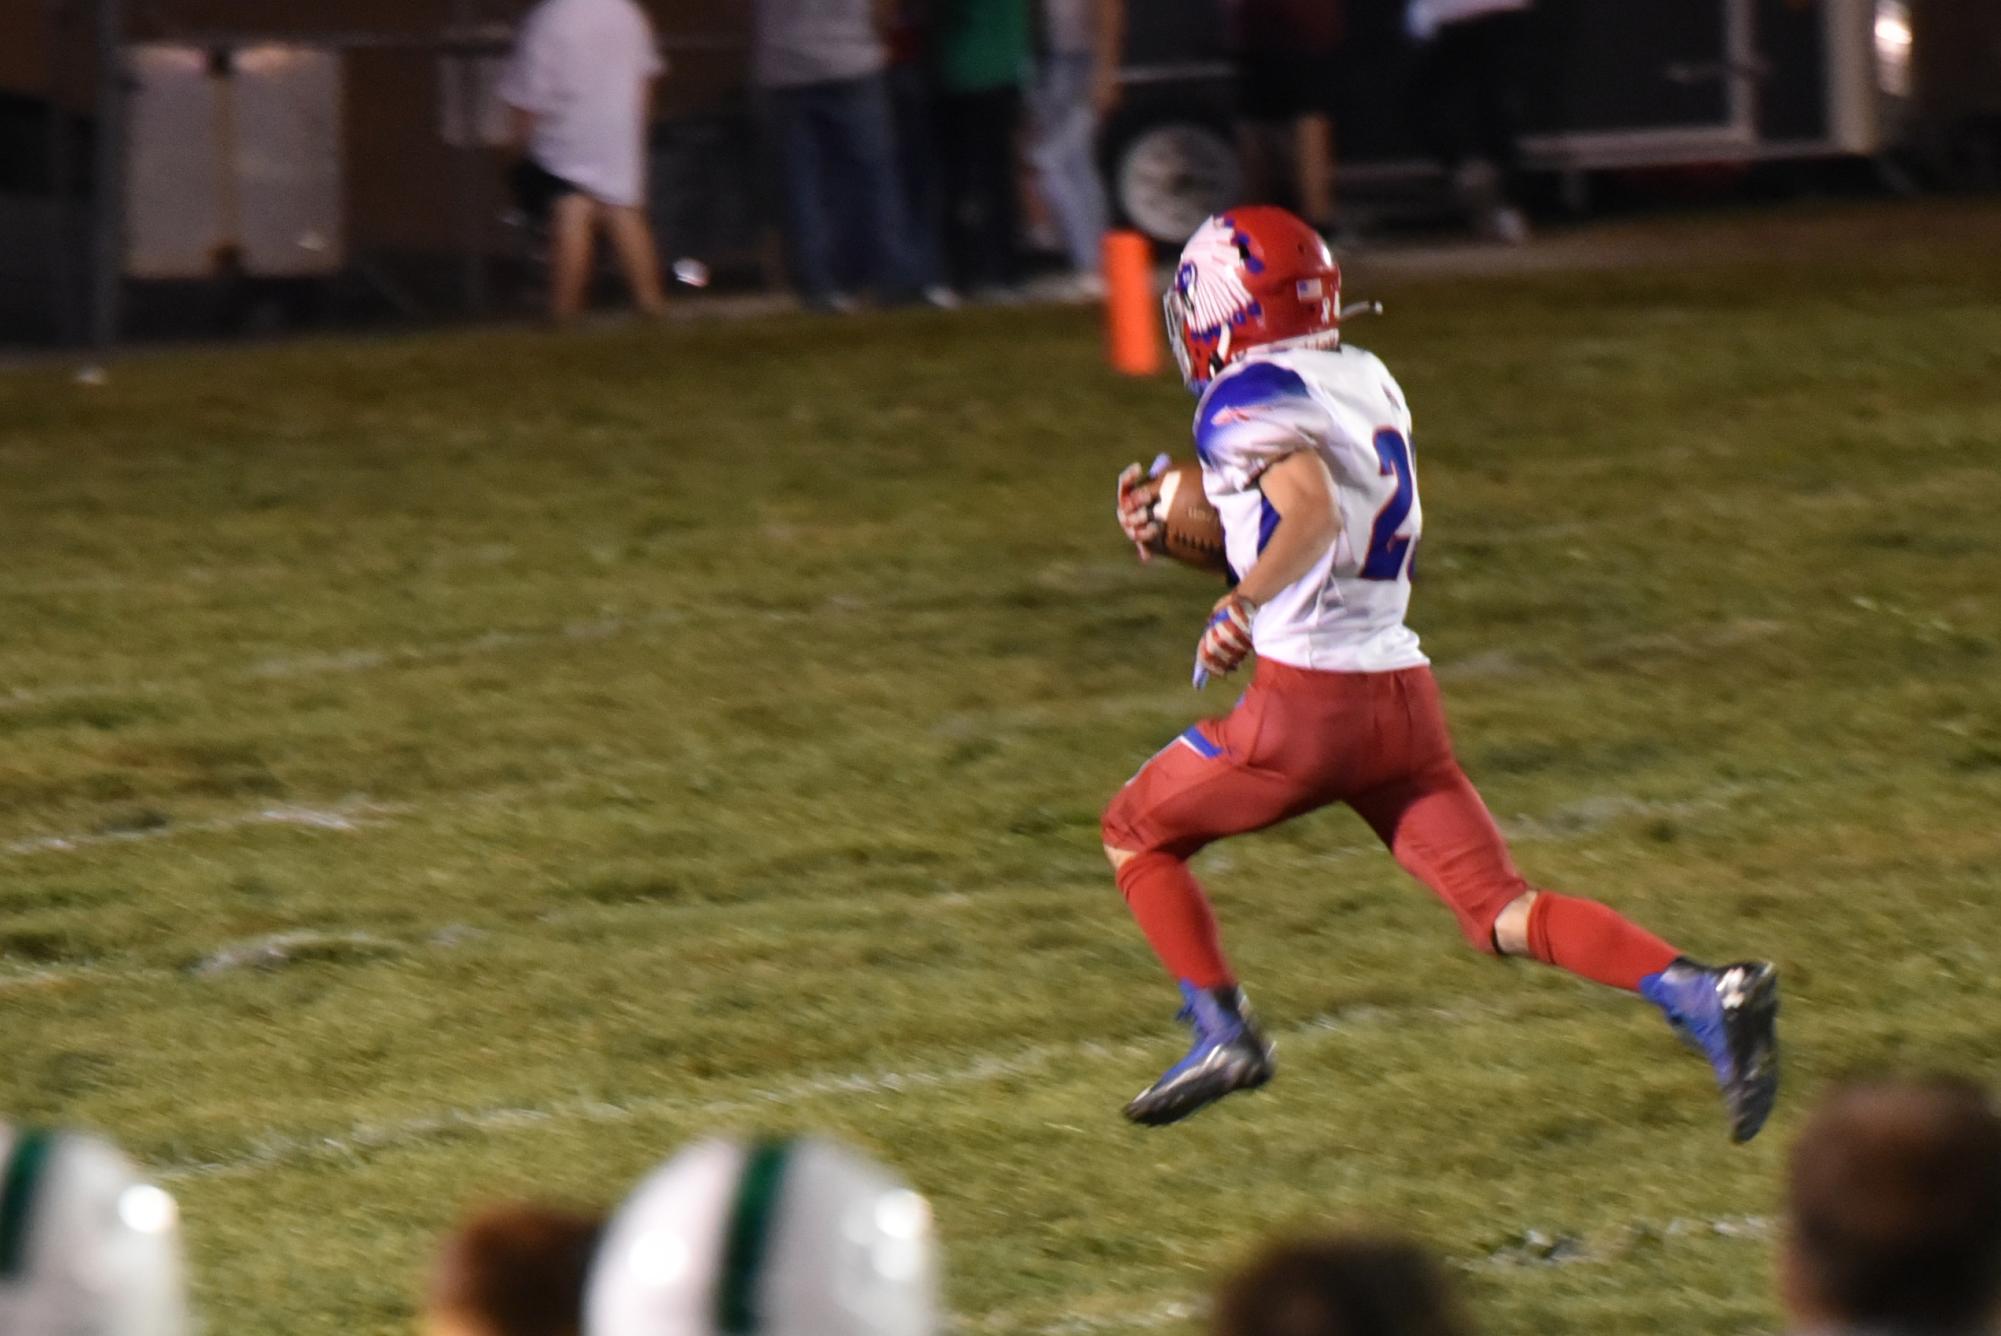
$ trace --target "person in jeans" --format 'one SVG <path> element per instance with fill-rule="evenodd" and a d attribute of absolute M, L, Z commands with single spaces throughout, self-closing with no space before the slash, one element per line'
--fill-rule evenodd
<path fill-rule="evenodd" d="M 1042 197 L 1057 225 L 1072 270 L 1084 295 L 1101 294 L 1100 246 L 1110 215 L 1097 160 L 1097 137 L 1102 118 L 1114 108 L 1120 95 L 1119 72 L 1125 25 L 1124 0 L 1042 0 L 1041 55 L 1029 99 L 1034 138 L 1029 153 Z"/>
<path fill-rule="evenodd" d="M 523 153 L 514 170 L 514 187 L 521 209 L 552 232 L 550 315 L 558 325 L 572 321 L 584 308 L 595 230 L 601 225 L 608 233 L 640 310 L 656 316 L 665 306 L 657 256 L 645 212 L 645 144 L 652 84 L 664 69 L 648 19 L 632 0 L 543 0 L 526 16 L 499 92 L 514 116 L 514 133 Z"/>
<path fill-rule="evenodd" d="M 854 256 L 881 300 L 892 304 L 917 298 L 922 286 L 909 242 L 907 212 L 898 167 L 886 73 L 888 53 L 880 23 L 888 14 L 875 0 L 754 0 L 753 79 L 763 97 L 783 177 L 784 214 L 794 276 L 804 302 L 816 310 L 843 310 L 851 304 L 838 281 L 844 258 Z"/>
<path fill-rule="evenodd" d="M 933 40 L 940 95 L 939 110 L 940 149 L 945 175 L 947 249 L 956 280 L 963 290 L 999 299 L 1011 297 L 1019 283 L 1020 206 L 1017 145 L 1025 85 L 1032 68 L 1031 26 L 1027 0 L 935 0 Z"/>
<path fill-rule="evenodd" d="M 957 306 L 957 297 L 945 283 L 945 261 L 942 253 L 944 208 L 941 164 L 938 157 L 935 86 L 930 61 L 929 7 L 921 0 L 892 0 L 888 34 L 889 56 L 888 77 L 899 172 L 906 205 L 913 262 L 928 303 L 943 307 Z"/>

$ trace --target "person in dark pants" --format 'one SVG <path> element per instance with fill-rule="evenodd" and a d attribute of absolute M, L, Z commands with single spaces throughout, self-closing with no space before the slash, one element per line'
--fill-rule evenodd
<path fill-rule="evenodd" d="M 930 31 L 927 6 L 919 0 L 896 0 L 888 37 L 890 60 L 888 76 L 899 168 L 908 218 L 912 258 L 929 303 L 943 307 L 956 306 L 957 297 L 946 283 L 946 265 L 943 253 L 944 206 L 942 172 L 937 143 L 935 83 L 930 63 Z"/>
<path fill-rule="evenodd" d="M 1033 62 L 1028 0 L 936 0 L 933 35 L 939 90 L 939 150 L 944 170 L 947 247 L 955 278 L 964 290 L 1006 300 L 1019 284 L 1020 187 L 1017 148 L 1024 89 Z"/>
<path fill-rule="evenodd" d="M 1428 151 L 1443 167 L 1457 199 L 1477 229 L 1498 240 L 1516 244 L 1528 239 L 1528 226 L 1518 204 L 1520 110 L 1516 79 L 1521 65 L 1530 0 L 1410 0 L 1406 24 L 1420 46 L 1412 84 L 1412 114 Z"/>
<path fill-rule="evenodd" d="M 1324 233 L 1335 229 L 1335 112 L 1345 84 L 1341 63 L 1344 28 L 1343 0 L 1230 0 L 1231 43 L 1235 59 L 1239 150 L 1246 172 L 1246 199 L 1288 207 Z"/>
<path fill-rule="evenodd" d="M 859 255 L 880 300 L 891 304 L 917 299 L 923 289 L 908 240 L 908 222 L 892 129 L 886 53 L 873 0 L 755 0 L 754 78 L 762 94 L 784 184 L 786 229 L 795 279 L 805 303 L 816 310 L 844 310 L 852 303 L 838 283 L 844 255 Z"/>

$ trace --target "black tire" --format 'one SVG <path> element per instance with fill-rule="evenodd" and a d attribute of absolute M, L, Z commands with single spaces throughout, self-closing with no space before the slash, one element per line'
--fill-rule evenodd
<path fill-rule="evenodd" d="M 1179 247 L 1205 218 L 1237 203 L 1243 179 L 1232 132 L 1224 120 L 1191 114 L 1182 108 L 1163 107 L 1153 110 L 1138 107 L 1116 119 L 1106 137 L 1105 165 L 1108 191 L 1119 224 L 1137 230 L 1163 246 Z"/>

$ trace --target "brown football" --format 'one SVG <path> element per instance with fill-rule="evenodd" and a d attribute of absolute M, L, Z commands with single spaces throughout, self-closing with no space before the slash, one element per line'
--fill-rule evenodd
<path fill-rule="evenodd" d="M 1228 572 L 1223 528 L 1218 513 L 1209 502 L 1204 491 L 1201 466 L 1197 461 L 1176 462 L 1156 480 L 1155 516 L 1163 526 L 1162 547 L 1167 556 L 1199 570 L 1223 574 Z"/>

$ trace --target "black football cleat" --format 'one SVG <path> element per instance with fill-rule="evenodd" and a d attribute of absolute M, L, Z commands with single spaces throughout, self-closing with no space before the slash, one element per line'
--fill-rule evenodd
<path fill-rule="evenodd" d="M 1641 993 L 1662 1009 L 1674 1031 L 1709 1060 L 1724 1098 L 1733 1142 L 1744 1143 L 1756 1135 L 1772 1111 L 1780 1084 L 1776 1018 L 1779 1007 L 1777 970 L 1770 962 L 1750 961 L 1714 968 L 1683 959 L 1642 981 Z"/>
<path fill-rule="evenodd" d="M 1183 981 L 1181 988 L 1186 1002 L 1176 1018 L 1189 1023 L 1194 1032 L 1194 1043 L 1187 1055 L 1129 1103 L 1123 1112 L 1131 1122 L 1157 1127 L 1175 1122 L 1234 1091 L 1254 1089 L 1266 1083 L 1274 1073 L 1273 1046 L 1264 1038 L 1253 1017 L 1240 988 L 1200 989 Z"/>

